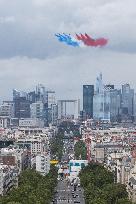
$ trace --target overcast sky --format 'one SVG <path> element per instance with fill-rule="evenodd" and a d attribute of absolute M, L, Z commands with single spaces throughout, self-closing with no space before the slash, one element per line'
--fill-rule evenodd
<path fill-rule="evenodd" d="M 77 98 L 82 96 L 82 84 L 94 84 L 97 75 L 102 72 L 105 83 L 113 83 L 118 86 L 125 82 L 129 83 L 136 89 L 136 4 L 136 0 L 49 0 L 0 0 L 0 101 L 10 98 L 12 93 L 13 88 L 26 91 L 33 90 L 37 83 L 42 83 L 47 87 L 56 91 L 57 98 L 65 99 L 72 98 Z M 107 46 L 102 48 L 96 48 L 88 47 L 78 48 L 71 47 L 57 41 L 54 34 L 64 32 L 73 35 L 76 33 L 87 33 L 95 38 L 102 37 L 108 38 L 109 42 Z"/>

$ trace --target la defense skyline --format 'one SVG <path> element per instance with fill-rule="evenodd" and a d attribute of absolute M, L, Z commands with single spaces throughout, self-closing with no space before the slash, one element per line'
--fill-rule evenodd
<path fill-rule="evenodd" d="M 84 118 L 92 118 L 96 120 L 101 120 L 116 121 L 120 122 L 125 120 L 130 121 L 135 121 L 136 115 L 136 95 L 134 89 L 130 88 L 130 84 L 126 83 L 121 86 L 121 88 L 117 88 L 112 84 L 104 84 L 101 72 L 100 75 L 96 78 L 96 82 L 95 87 L 92 83 L 92 85 L 89 84 L 83 85 L 83 110 L 82 115 Z"/>
<path fill-rule="evenodd" d="M 93 119 L 97 121 L 101 120 L 117 122 L 128 121 L 136 122 L 136 95 L 134 89 L 127 83 L 123 84 L 121 88 L 116 88 L 114 84 L 104 84 L 102 74 L 101 72 L 96 79 L 96 84 L 83 84 L 82 95 L 83 95 L 82 99 L 76 96 L 66 97 L 62 97 L 60 100 L 56 99 L 56 94 L 55 90 L 47 89 L 44 85 L 40 84 L 37 85 L 35 90 L 32 90 L 28 92 L 20 91 L 13 89 L 13 95 L 12 99 L 5 100 L 1 103 L 0 108 L 0 117 L 5 117 L 14 118 L 18 119 L 25 118 L 39 119 L 43 121 L 45 126 L 51 123 L 56 124 L 58 119 L 64 118 L 68 116 L 73 115 L 74 119 L 80 118 L 83 120 L 89 119 Z M 13 119 L 13 123 L 15 122 Z"/>

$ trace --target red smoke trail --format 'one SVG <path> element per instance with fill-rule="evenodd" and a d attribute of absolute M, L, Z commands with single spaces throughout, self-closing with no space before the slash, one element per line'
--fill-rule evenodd
<path fill-rule="evenodd" d="M 78 35 L 76 33 L 76 37 L 78 40 L 82 40 L 85 45 L 90 46 L 95 46 L 93 47 L 101 46 L 105 46 L 108 42 L 108 40 L 104 38 L 100 38 L 96 39 L 91 38 L 88 34 L 85 33 L 85 35 L 82 34 Z"/>

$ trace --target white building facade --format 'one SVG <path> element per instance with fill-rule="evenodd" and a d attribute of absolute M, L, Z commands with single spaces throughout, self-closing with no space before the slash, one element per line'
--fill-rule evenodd
<path fill-rule="evenodd" d="M 44 126 L 44 122 L 38 118 L 28 118 L 26 119 L 20 119 L 19 122 L 19 127 L 32 127 L 43 128 Z"/>
<path fill-rule="evenodd" d="M 48 154 L 38 154 L 40 155 L 36 155 L 36 171 L 37 171 L 43 175 L 45 175 L 49 173 L 50 169 L 50 155 Z"/>

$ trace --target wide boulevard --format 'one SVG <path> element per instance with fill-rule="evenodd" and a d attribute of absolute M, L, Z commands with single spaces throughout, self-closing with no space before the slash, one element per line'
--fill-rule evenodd
<path fill-rule="evenodd" d="M 76 203 L 85 204 L 83 192 L 84 191 L 80 188 L 82 187 L 77 187 L 75 192 L 74 190 L 74 187 L 70 185 L 67 181 L 67 180 L 63 179 L 65 180 L 59 181 L 57 186 L 56 191 L 53 202 L 51 203 L 58 204 L 65 204 L 69 203 L 73 204 Z"/>

